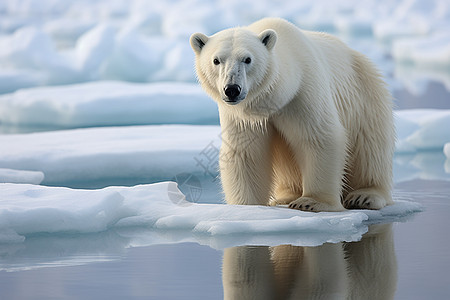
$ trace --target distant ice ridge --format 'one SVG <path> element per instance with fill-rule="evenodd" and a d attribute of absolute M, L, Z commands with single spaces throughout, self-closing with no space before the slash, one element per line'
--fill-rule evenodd
<path fill-rule="evenodd" d="M 421 37 L 407 38 L 396 41 L 393 45 L 393 55 L 397 60 L 411 63 L 411 62 L 420 67 L 433 67 L 439 69 L 450 69 L 450 33 L 448 32 L 442 32 L 426 37 Z"/>
<path fill-rule="evenodd" d="M 375 223 L 392 218 L 400 218 L 422 209 L 421 205 L 412 202 L 402 201 L 378 211 L 367 211 L 359 210 L 336 213 L 311 213 L 282 208 L 255 206 L 235 206 L 220 204 L 198 204 L 187 202 L 173 181 L 155 184 L 130 187 L 109 187 L 98 190 L 76 190 L 58 187 L 48 187 L 25 184 L 0 184 L 1 195 L 0 204 L 0 243 L 19 243 L 24 241 L 27 236 L 39 234 L 65 234 L 98 233 L 112 228 L 131 227 L 142 227 L 169 230 L 189 230 L 195 234 L 212 236 L 274 234 L 312 232 L 317 233 L 318 238 L 307 243 L 316 245 L 326 242 L 351 241 L 358 240 L 365 231 L 360 229 L 370 223 Z M 327 240 L 321 240 L 327 235 Z"/>
<path fill-rule="evenodd" d="M 37 171 L 16 170 L 12 169 L 0 168 L 0 183 L 22 183 L 39 184 L 44 180 L 44 176 L 43 172 Z"/>
<path fill-rule="evenodd" d="M 371 39 L 371 49 L 377 48 L 376 53 L 367 53 L 388 74 L 392 72 L 392 66 L 384 65 L 382 57 L 391 54 L 395 61 L 408 61 L 422 65 L 448 67 L 448 33 L 450 26 L 450 6 L 447 0 L 403 0 L 361 1 L 355 0 L 331 2 L 324 0 L 275 3 L 270 0 L 230 0 L 225 4 L 220 1 L 198 0 L 182 2 L 178 1 L 161 1 L 152 5 L 140 0 L 118 0 L 113 2 L 105 0 L 86 1 L 20 0 L 2 0 L 0 6 L 0 93 L 10 92 L 23 87 L 72 83 L 95 80 L 120 80 L 142 82 L 165 80 L 191 82 L 195 80 L 193 69 L 194 56 L 188 42 L 189 35 L 198 31 L 211 34 L 228 27 L 245 25 L 268 15 L 283 17 L 305 29 L 325 31 L 339 35 L 355 45 L 361 40 Z M 240 9 L 244 5 L 252 8 L 251 12 Z M 373 44 L 385 46 L 383 50 Z M 191 11 L 194 6 L 199 9 Z"/>
<path fill-rule="evenodd" d="M 11 92 L 17 88 L 34 86 L 68 84 L 101 79 L 135 81 L 140 82 L 169 80 L 191 82 L 195 81 L 193 69 L 194 57 L 187 39 L 181 40 L 168 37 L 156 36 L 145 37 L 141 34 L 125 27 L 121 30 L 106 23 L 100 24 L 88 31 L 79 38 L 73 48 L 61 50 L 56 48 L 52 37 L 40 28 L 36 26 L 26 26 L 16 30 L 12 35 L 0 36 L 0 76 L 3 80 L 0 93 Z"/>
<path fill-rule="evenodd" d="M 175 82 L 144 84 L 131 83 L 115 81 L 100 81 L 63 86 L 42 87 L 23 89 L 10 94 L 0 95 L 0 122 L 4 124 L 20 125 L 47 126 L 61 128 L 124 125 L 166 124 L 180 123 L 189 124 L 218 124 L 217 106 L 197 84 Z"/>

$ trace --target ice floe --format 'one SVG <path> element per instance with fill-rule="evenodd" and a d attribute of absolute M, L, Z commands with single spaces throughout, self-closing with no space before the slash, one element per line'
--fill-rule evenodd
<path fill-rule="evenodd" d="M 44 177 L 44 175 L 41 171 L 37 171 L 15 170 L 11 169 L 0 168 L 0 183 L 22 183 L 39 184 L 43 181 Z"/>
<path fill-rule="evenodd" d="M 28 134 L 0 135 L 0 144 L 5 146 L 0 147 L 0 168 L 39 171 L 45 174 L 44 184 L 61 184 L 73 181 L 88 181 L 117 178 L 148 178 L 152 176 L 169 179 L 180 173 L 201 170 L 194 159 L 210 144 L 220 148 L 220 128 L 216 126 L 161 125 L 153 126 L 108 127 L 36 133 Z"/>
<path fill-rule="evenodd" d="M 422 209 L 420 204 L 399 200 L 396 204 L 377 211 L 366 211 L 362 210 L 333 213 L 326 212 L 318 213 L 301 212 L 282 207 L 236 206 L 221 204 L 195 204 L 187 201 L 174 182 L 165 182 L 155 184 L 130 187 L 111 187 L 95 190 L 85 190 L 22 184 L 0 184 L 1 197 L 0 202 L 0 243 L 21 243 L 28 236 L 39 234 L 77 234 L 102 232 L 112 228 L 138 227 L 168 230 L 188 230 L 195 234 L 211 236 L 304 233 L 317 233 L 316 239 L 308 242 L 312 244 L 320 244 L 324 242 L 351 241 L 359 239 L 364 232 L 361 228 L 368 227 L 368 223 L 378 223 L 393 218 L 400 218 Z M 327 241 L 322 239 L 327 235 Z"/>
<path fill-rule="evenodd" d="M 4 124 L 26 126 L 44 126 L 56 128 L 123 125 L 168 124 L 218 124 L 218 112 L 217 105 L 201 89 L 198 84 L 182 83 L 181 82 L 142 84 L 112 81 L 102 81 L 71 85 L 23 89 L 10 94 L 0 95 L 0 122 Z"/>

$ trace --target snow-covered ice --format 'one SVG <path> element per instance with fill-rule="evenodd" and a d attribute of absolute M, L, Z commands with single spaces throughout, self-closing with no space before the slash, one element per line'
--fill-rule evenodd
<path fill-rule="evenodd" d="M 40 171 L 45 174 L 44 184 L 51 184 L 75 181 L 86 181 L 116 178 L 130 178 L 156 176 L 169 179 L 179 173 L 200 170 L 193 158 L 201 153 L 209 144 L 214 143 L 216 147 L 220 147 L 220 128 L 215 126 L 165 125 L 153 126 L 109 127 L 10 135 L 0 135 L 0 149 L 0 168 Z"/>
<path fill-rule="evenodd" d="M 334 2 L 323 0 L 311 2 L 298 1 L 274 4 L 271 0 L 262 0 L 255 4 L 252 0 L 223 2 L 202 0 L 178 1 L 165 1 L 149 4 L 140 0 L 118 0 L 113 3 L 105 0 L 86 1 L 20 0 L 5 0 L 0 3 L 0 78 L 5 79 L 0 86 L 0 93 L 10 92 L 18 88 L 43 85 L 68 84 L 93 80 L 120 80 L 144 82 L 153 81 L 175 81 L 194 82 L 193 63 L 194 57 L 188 43 L 189 35 L 198 31 L 211 34 L 227 27 L 248 24 L 260 18 L 270 16 L 284 17 L 306 29 L 327 31 L 338 35 L 358 48 L 359 41 L 369 40 L 378 53 L 366 53 L 383 68 L 383 74 L 392 74 L 394 64 L 403 64 L 407 61 L 420 65 L 448 67 L 449 63 L 448 33 L 450 26 L 450 6 L 448 1 L 436 0 L 357 1 L 353 0 Z M 386 64 L 382 61 L 388 56 L 393 57 L 394 63 Z M 242 11 L 241 6 L 250 8 Z M 15 75 L 22 72 L 24 76 Z"/>
<path fill-rule="evenodd" d="M 428 66 L 447 69 L 447 71 L 450 67 L 450 32 L 442 32 L 426 38 L 414 38 L 404 39 L 397 41 L 393 44 L 393 55 L 398 61 L 411 62 L 419 66 Z"/>
<path fill-rule="evenodd" d="M 26 236 L 39 234 L 96 233 L 119 227 L 143 227 L 168 230 L 189 230 L 196 234 L 221 235 L 265 234 L 302 232 L 317 233 L 318 240 L 310 242 L 315 243 L 324 243 L 322 234 L 337 235 L 344 240 L 353 241 L 362 237 L 360 227 L 367 226 L 366 222 L 380 222 L 391 217 L 399 218 L 421 210 L 421 205 L 412 202 L 400 201 L 394 205 L 375 212 L 359 210 L 336 213 L 310 213 L 283 208 L 256 206 L 233 206 L 222 204 L 198 204 L 187 202 L 184 195 L 178 190 L 175 182 L 165 182 L 155 184 L 130 187 L 109 187 L 97 190 L 85 190 L 22 184 L 0 184 L 1 197 L 0 202 L 0 243 L 23 242 Z M 330 241 L 336 241 L 336 237 L 329 237 Z"/>
<path fill-rule="evenodd" d="M 71 85 L 23 89 L 10 94 L 0 95 L 0 123 L 14 125 L 28 126 L 71 127 L 105 126 L 120 125 L 171 124 L 175 123 L 194 124 L 218 124 L 218 112 L 217 105 L 203 92 L 198 84 L 184 83 L 159 83 L 143 84 L 112 81 L 102 81 Z"/>
<path fill-rule="evenodd" d="M 43 172 L 37 171 L 16 170 L 3 168 L 0 168 L 0 183 L 22 183 L 39 184 L 43 181 L 44 177 L 44 176 Z"/>

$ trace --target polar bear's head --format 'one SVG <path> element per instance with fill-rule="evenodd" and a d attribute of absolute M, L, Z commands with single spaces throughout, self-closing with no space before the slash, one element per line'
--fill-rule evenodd
<path fill-rule="evenodd" d="M 274 30 L 268 29 L 258 34 L 242 28 L 228 29 L 209 37 L 200 33 L 193 34 L 190 39 L 190 43 L 196 55 L 196 69 L 198 78 L 202 86 L 211 97 L 218 102 L 233 105 L 246 102 L 248 106 L 264 88 L 262 85 L 267 78 L 269 71 L 272 72 L 271 67 L 272 58 L 271 53 L 276 43 L 277 35 Z"/>

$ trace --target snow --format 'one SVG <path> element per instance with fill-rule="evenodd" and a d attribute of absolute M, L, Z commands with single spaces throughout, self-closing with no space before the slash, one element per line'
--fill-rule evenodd
<path fill-rule="evenodd" d="M 395 42 L 393 45 L 393 55 L 398 61 L 411 62 L 419 66 L 430 66 L 440 68 L 450 68 L 450 33 L 446 32 L 441 32 L 428 37 L 403 39 Z"/>
<path fill-rule="evenodd" d="M 290 233 L 317 233 L 318 240 L 309 242 L 315 244 L 323 243 L 323 233 L 334 235 L 345 236 L 344 240 L 353 241 L 362 237 L 360 227 L 368 226 L 365 222 L 382 222 L 386 218 L 393 215 L 397 218 L 422 210 L 420 204 L 404 201 L 400 201 L 396 204 L 376 212 L 368 212 L 363 210 L 334 213 L 315 213 L 303 212 L 281 207 L 243 206 L 234 206 L 222 204 L 198 204 L 187 202 L 184 195 L 178 190 L 175 182 L 165 182 L 155 184 L 130 187 L 111 187 L 95 190 L 85 190 L 22 184 L 0 184 L 1 195 L 0 204 L 0 243 L 21 243 L 28 236 L 39 234 L 63 234 L 98 233 L 112 228 L 131 227 L 143 227 L 167 230 L 191 230 L 194 234 L 214 236 L 228 235 Z"/>
<path fill-rule="evenodd" d="M 438 0 L 357 1 L 353 0 L 333 2 L 323 0 L 307 3 L 302 1 L 273 4 L 271 0 L 261 0 L 255 5 L 254 1 L 208 1 L 204 0 L 170 1 L 148 4 L 141 0 L 94 1 L 4 0 L 0 5 L 0 79 L 15 71 L 33 74 L 27 78 L 10 78 L 14 85 L 0 85 L 0 93 L 11 92 L 19 88 L 44 85 L 69 84 L 95 80 L 121 80 L 138 82 L 161 81 L 173 81 L 194 82 L 193 63 L 194 57 L 187 40 L 191 34 L 198 31 L 211 34 L 228 27 L 247 24 L 265 16 L 276 16 L 283 17 L 306 29 L 327 31 L 339 35 L 353 45 L 370 40 L 372 45 L 384 47 L 382 55 L 370 55 L 383 69 L 384 74 L 391 74 L 394 68 L 393 64 L 404 64 L 408 62 L 428 66 L 432 69 L 437 65 L 445 68 L 449 67 L 448 30 L 450 26 L 450 6 L 448 1 Z M 393 58 L 393 63 L 386 64 L 382 61 L 388 56 Z M 242 5 L 253 9 L 241 10 Z"/>
<path fill-rule="evenodd" d="M 450 35 L 450 5 L 446 0 L 316 1 L 293 1 L 275 4 L 270 0 L 246 0 L 214 1 L 202 0 L 149 2 L 140 0 L 65 0 L 2 0 L 0 6 L 0 127 L 66 129 L 58 131 L 22 134 L 0 135 L 0 256 L 40 236 L 41 242 L 80 236 L 93 245 L 107 239 L 108 234 L 114 235 L 112 243 L 124 243 L 126 247 L 175 242 L 197 242 L 219 249 L 241 245 L 273 245 L 286 244 L 314 246 L 329 242 L 354 241 L 360 238 L 369 224 L 398 221 L 422 209 L 418 204 L 396 198 L 396 204 L 377 211 L 352 211 L 316 214 L 271 207 L 228 206 L 220 203 L 221 195 L 206 191 L 206 185 L 216 178 L 218 153 L 221 142 L 217 106 L 197 85 L 193 69 L 194 56 L 188 42 L 190 34 L 197 32 L 211 34 L 227 27 L 247 24 L 266 16 L 284 17 L 306 29 L 324 30 L 337 35 L 373 59 L 386 77 L 391 89 L 405 89 L 415 95 L 424 93 L 430 79 L 441 83 L 450 91 Z M 419 109 L 395 111 L 398 136 L 394 161 L 394 181 L 398 182 L 420 178 L 450 181 L 450 110 Z M 136 178 L 151 182 L 172 179 L 181 174 L 200 174 L 206 205 L 188 202 L 172 182 L 124 187 L 109 186 L 99 190 L 98 183 L 131 182 Z M 207 150 L 214 154 L 206 170 L 198 160 Z M 62 243 L 66 253 L 78 254 L 76 242 Z M 77 183 L 93 183 L 94 190 L 66 188 Z M 79 257 L 70 262 L 76 264 L 90 259 Z M 428 151 L 439 151 L 442 157 L 430 156 Z"/>
<path fill-rule="evenodd" d="M 15 91 L 19 89 L 24 88 L 31 86 L 35 86 L 43 84 L 44 80 L 42 75 L 38 72 L 31 71 L 27 70 L 9 69 L 0 69 L 0 91 L 3 93 L 7 93 Z"/>
<path fill-rule="evenodd" d="M 443 1 L 428 1 L 406 0 L 397 2 L 386 15 L 378 19 L 374 25 L 374 34 L 380 39 L 391 40 L 397 37 L 408 36 L 418 36 L 437 31 L 442 30 L 443 27 L 448 27 L 449 23 L 449 19 L 448 19 L 450 11 L 448 5 Z"/>
<path fill-rule="evenodd" d="M 37 171 L 14 170 L 12 169 L 0 168 L 0 183 L 22 183 L 39 184 L 44 180 L 44 176 L 43 172 Z"/>
<path fill-rule="evenodd" d="M 74 181 L 88 181 L 101 179 L 147 177 L 151 174 L 156 174 L 160 177 L 171 178 L 179 173 L 198 169 L 197 163 L 193 158 L 201 153 L 204 148 L 213 142 L 220 147 L 220 128 L 216 126 L 161 125 L 153 126 L 108 127 L 11 135 L 0 135 L 0 144 L 9 146 L 0 148 L 0 167 L 21 170 L 31 170 L 43 172 L 45 176 L 44 184 L 51 184 Z"/>
<path fill-rule="evenodd" d="M 101 81 L 63 86 L 30 88 L 20 90 L 10 94 L 0 95 L 0 122 L 5 124 L 59 127 L 78 127 L 120 125 L 177 123 L 210 124 L 218 124 L 218 114 L 217 105 L 201 89 L 198 84 L 184 83 L 159 83 L 143 84 L 112 81 Z"/>

